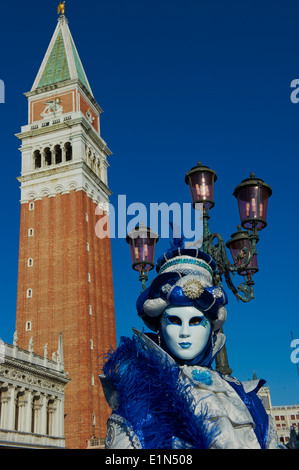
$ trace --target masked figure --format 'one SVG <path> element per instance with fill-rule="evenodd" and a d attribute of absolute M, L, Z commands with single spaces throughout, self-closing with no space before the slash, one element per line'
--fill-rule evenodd
<path fill-rule="evenodd" d="M 137 312 L 151 332 L 145 333 L 134 330 L 133 339 L 122 337 L 118 349 L 109 353 L 101 378 L 106 398 L 113 411 L 107 423 L 106 449 L 205 449 L 212 448 L 235 449 L 260 449 L 277 447 L 277 436 L 271 419 L 267 414 L 257 392 L 266 381 L 258 380 L 243 383 L 230 376 L 225 376 L 211 368 L 216 355 L 224 345 L 225 337 L 219 330 L 226 320 L 227 297 L 222 288 L 215 284 L 217 265 L 210 256 L 200 250 L 181 248 L 171 249 L 159 259 L 157 265 L 158 276 L 137 300 Z"/>

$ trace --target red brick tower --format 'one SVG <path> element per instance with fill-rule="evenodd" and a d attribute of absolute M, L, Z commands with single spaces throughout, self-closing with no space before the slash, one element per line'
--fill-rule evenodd
<path fill-rule="evenodd" d="M 58 20 L 58 24 L 31 91 L 27 94 L 29 109 L 29 124 L 23 127 L 18 137 L 21 141 L 22 162 L 21 183 L 21 215 L 16 329 L 18 334 L 18 346 L 27 350 L 30 340 L 36 353 L 42 355 L 46 350 L 49 358 L 57 356 L 58 340 L 61 331 L 63 337 L 65 369 L 72 381 L 66 386 L 65 411 L 65 426 L 66 448 L 86 448 L 87 440 L 94 436 L 104 438 L 106 433 L 106 421 L 110 412 L 106 404 L 98 376 L 102 360 L 100 356 L 106 353 L 110 346 L 116 344 L 111 254 L 110 240 L 97 238 L 95 231 L 97 221 L 96 210 L 98 204 L 108 204 L 110 194 L 107 181 L 107 158 L 111 153 L 100 134 L 100 115 L 102 111 L 94 98 L 69 29 L 67 20 L 63 14 Z"/>

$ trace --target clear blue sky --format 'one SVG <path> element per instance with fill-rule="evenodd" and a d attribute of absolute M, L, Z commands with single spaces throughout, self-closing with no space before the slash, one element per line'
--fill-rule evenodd
<path fill-rule="evenodd" d="M 217 171 L 218 179 L 215 186 L 216 203 L 211 215 L 211 231 L 220 232 L 226 242 L 236 229 L 239 219 L 236 200 L 232 195 L 234 188 L 253 171 L 273 187 L 273 195 L 269 201 L 268 226 L 262 233 L 258 246 L 260 272 L 256 275 L 255 300 L 248 304 L 238 303 L 229 291 L 228 319 L 225 328 L 229 361 L 234 375 L 243 381 L 252 377 L 253 369 L 270 387 L 273 405 L 299 404 L 299 378 L 296 367 L 290 360 L 291 331 L 299 339 L 298 274 L 298 188 L 299 106 L 290 101 L 291 81 L 299 77 L 299 2 L 294 0 L 204 0 L 153 0 L 149 2 L 142 0 L 106 0 L 85 2 L 73 0 L 67 2 L 66 15 L 96 100 L 104 110 L 101 120 L 101 134 L 114 154 L 110 158 L 109 185 L 113 193 L 111 201 L 117 207 L 117 195 L 126 195 L 128 203 L 190 202 L 189 191 L 184 181 L 185 173 L 200 160 Z M 0 104 L 1 154 L 1 199 L 2 203 L 0 291 L 1 297 L 0 338 L 11 343 L 14 330 L 16 307 L 20 199 L 19 184 L 15 179 L 20 173 L 20 144 L 15 135 L 27 121 L 27 103 L 23 93 L 30 90 L 57 23 L 56 11 L 58 0 L 50 0 L 37 4 L 17 0 L 1 5 L 0 34 L 0 78 L 6 83 L 6 104 Z M 117 336 L 131 335 L 131 327 L 143 327 L 136 314 L 135 303 L 141 287 L 136 273 L 132 270 L 128 246 L 123 238 L 112 241 Z M 168 241 L 161 240 L 156 248 L 159 256 L 168 246 Z"/>

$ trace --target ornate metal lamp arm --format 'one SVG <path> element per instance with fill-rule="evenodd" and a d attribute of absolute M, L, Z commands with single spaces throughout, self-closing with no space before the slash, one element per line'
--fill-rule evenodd
<path fill-rule="evenodd" d="M 211 234 L 208 225 L 209 216 L 207 211 L 205 209 L 203 216 L 203 251 L 209 254 L 216 262 L 220 272 L 219 278 L 215 280 L 220 283 L 222 274 L 224 275 L 227 285 L 234 294 L 237 299 L 245 302 L 249 302 L 254 298 L 253 291 L 253 287 L 254 283 L 250 274 L 247 275 L 247 281 L 242 283 L 236 289 L 231 277 L 231 273 L 236 274 L 234 273 L 242 272 L 251 262 L 256 252 L 256 244 L 258 240 L 258 237 L 256 233 L 249 236 L 251 247 L 251 249 L 244 247 L 238 255 L 243 262 L 238 267 L 234 265 L 229 261 L 223 239 L 219 233 Z M 214 244 L 215 239 L 218 243 Z"/>
<path fill-rule="evenodd" d="M 143 268 L 140 272 L 139 280 L 142 284 L 142 287 L 143 291 L 146 290 L 146 281 L 148 280 L 148 276 L 145 272 Z"/>
<path fill-rule="evenodd" d="M 230 271 L 226 270 L 224 273 L 225 279 L 228 286 L 232 291 L 237 299 L 242 301 L 245 303 L 250 301 L 254 299 L 253 287 L 254 283 L 252 279 L 251 275 L 248 275 L 247 280 L 246 282 L 243 282 L 236 288 L 233 283 L 230 275 Z"/>

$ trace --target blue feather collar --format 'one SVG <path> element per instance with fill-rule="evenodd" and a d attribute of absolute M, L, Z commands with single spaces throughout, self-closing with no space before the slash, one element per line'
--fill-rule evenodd
<path fill-rule="evenodd" d="M 195 414 L 196 403 L 192 392 L 194 386 L 188 381 L 183 381 L 179 375 L 179 365 L 157 347 L 149 347 L 150 340 L 140 333 L 140 339 L 135 336 L 131 339 L 122 336 L 119 346 L 116 351 L 110 351 L 102 372 L 111 379 L 118 392 L 119 398 L 119 407 L 117 411 L 133 428 L 138 437 L 143 449 L 173 449 L 173 440 L 176 438 L 196 449 L 207 449 L 218 435 L 216 424 L 209 421 L 206 409 L 200 414 Z"/>

